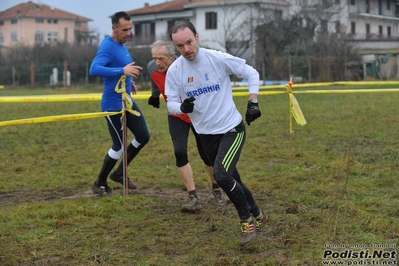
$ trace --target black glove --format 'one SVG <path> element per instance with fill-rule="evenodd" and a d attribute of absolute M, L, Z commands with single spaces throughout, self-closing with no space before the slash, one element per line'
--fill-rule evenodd
<path fill-rule="evenodd" d="M 248 125 L 262 115 L 261 114 L 258 104 L 259 103 L 254 103 L 250 101 L 248 101 L 246 115 L 246 121 Z"/>
<path fill-rule="evenodd" d="M 155 108 L 159 108 L 160 106 L 160 101 L 159 97 L 154 97 L 150 96 L 150 98 L 148 100 L 148 104 L 153 106 Z"/>
<path fill-rule="evenodd" d="M 183 102 L 180 107 L 180 110 L 184 113 L 192 113 L 194 109 L 194 103 L 192 103 L 196 100 L 195 99 L 192 95 L 190 98 L 186 98 Z"/>

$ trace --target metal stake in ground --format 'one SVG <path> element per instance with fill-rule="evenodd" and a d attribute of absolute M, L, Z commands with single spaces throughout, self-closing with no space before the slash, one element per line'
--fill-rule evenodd
<path fill-rule="evenodd" d="M 128 165 L 127 160 L 127 120 L 126 105 L 126 101 L 127 100 L 123 99 L 123 108 L 122 117 L 123 121 L 122 125 L 123 139 L 123 195 L 124 197 L 128 196 L 128 180 L 127 169 Z"/>

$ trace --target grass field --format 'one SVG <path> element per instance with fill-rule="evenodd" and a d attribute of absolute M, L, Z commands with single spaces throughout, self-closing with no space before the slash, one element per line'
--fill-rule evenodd
<path fill-rule="evenodd" d="M 290 130 L 287 94 L 258 97 L 263 116 L 247 127 L 247 138 L 238 167 L 243 180 L 253 192 L 261 208 L 268 212 L 269 220 L 264 230 L 253 243 L 244 249 L 239 248 L 239 226 L 237 214 L 232 204 L 220 207 L 213 204 L 209 181 L 194 146 L 194 138 L 190 136 L 189 155 L 196 182 L 204 208 L 199 214 L 184 214 L 179 211 L 186 198 L 186 193 L 175 168 L 173 152 L 167 125 L 166 106 L 162 101 L 160 110 L 149 107 L 146 100 L 137 100 L 146 118 L 152 139 L 128 169 L 129 174 L 140 187 L 123 198 L 120 184 L 111 183 L 115 196 L 102 198 L 91 195 L 89 190 L 99 171 L 105 154 L 111 145 L 104 118 L 0 127 L 0 265 L 66 265 L 215 265 L 219 266 L 242 265 L 327 265 L 322 256 L 326 249 L 343 253 L 345 249 L 327 245 L 353 245 L 350 251 L 389 252 L 397 250 L 399 235 L 399 132 L 398 111 L 399 93 L 355 93 L 350 94 L 301 94 L 295 95 L 308 122 L 305 126 L 293 125 L 293 135 Z M 99 101 L 81 102 L 0 103 L 1 121 L 53 115 L 99 112 Z M 6 89 L 0 91 L 0 96 L 63 93 L 100 92 L 98 89 Z M 239 111 L 245 112 L 246 97 L 235 97 Z M 396 258 L 387 257 L 378 261 L 396 265 Z M 360 259 L 341 258 L 343 262 L 359 263 Z M 380 248 L 369 247 L 370 244 L 385 245 Z"/>

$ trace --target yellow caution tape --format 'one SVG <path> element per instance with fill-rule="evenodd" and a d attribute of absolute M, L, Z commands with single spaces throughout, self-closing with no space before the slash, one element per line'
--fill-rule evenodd
<path fill-rule="evenodd" d="M 120 112 L 94 112 L 96 113 L 76 114 L 52 116 L 51 116 L 32 118 L 23 119 L 6 121 L 0 122 L 0 126 L 20 125 L 37 123 L 54 122 L 59 121 L 76 120 L 101 117 L 119 114 Z"/>
<path fill-rule="evenodd" d="M 291 81 L 289 82 L 285 85 L 285 86 L 288 93 L 292 93 L 292 86 L 293 82 Z"/>
<path fill-rule="evenodd" d="M 56 102 L 75 101 L 73 102 L 80 101 L 100 101 L 102 97 L 102 93 L 94 93 L 90 94 L 74 94 L 52 95 L 46 95 L 24 96 L 8 96 L 0 97 L 0 103 L 13 102 Z M 152 94 L 149 92 L 141 92 L 133 96 L 134 99 L 147 99 Z"/>
<path fill-rule="evenodd" d="M 141 116 L 141 115 L 138 111 L 131 109 L 127 109 L 128 112 L 136 116 Z"/>
<path fill-rule="evenodd" d="M 395 92 L 399 92 L 399 89 L 397 88 L 394 88 L 390 89 L 363 89 L 343 90 L 307 90 L 295 91 L 295 93 L 302 94 L 340 94 L 359 93 L 376 93 Z"/>
<path fill-rule="evenodd" d="M 294 96 L 293 93 L 304 94 L 310 93 L 315 94 L 319 94 L 354 93 L 374 93 L 395 92 L 399 92 L 399 88 L 385 89 L 363 89 L 341 90 L 332 89 L 328 90 L 310 90 L 292 91 L 292 80 L 289 83 L 285 85 L 286 91 L 259 91 L 259 95 L 289 94 L 290 104 L 290 114 L 292 114 L 299 125 L 305 125 L 307 122 L 301 110 L 298 102 Z M 13 102 L 50 102 L 73 101 L 101 101 L 102 93 L 92 93 L 90 94 L 77 94 L 55 95 L 18 96 L 8 96 L 0 97 L 0 103 Z M 82 114 L 66 115 L 42 117 L 7 121 L 0 122 L 0 126 L 16 125 L 47 122 L 73 120 L 92 118 L 117 114 L 122 112 L 103 112 Z M 372 82 L 368 81 L 362 82 L 356 81 L 358 82 L 340 82 L 312 83 L 296 84 L 297 87 L 303 87 L 340 85 L 362 85 L 360 84 L 369 85 L 384 85 L 388 84 L 397 85 L 399 84 L 397 81 L 390 82 L 380 81 Z M 125 81 L 126 78 L 123 74 L 114 90 L 119 93 L 123 93 L 123 96 L 127 103 L 131 104 L 131 99 L 126 92 Z M 147 99 L 151 94 L 151 92 L 140 92 L 131 97 L 135 99 Z M 278 85 L 274 86 L 261 86 L 260 89 L 280 88 L 284 88 L 284 85 Z M 249 92 L 233 92 L 233 96 L 247 96 Z M 127 111 L 134 115 L 139 116 L 142 114 L 134 110 L 128 109 Z M 121 81 L 121 88 L 118 87 Z M 4 86 L 0 86 L 1 90 Z"/>
<path fill-rule="evenodd" d="M 305 118 L 302 112 L 298 102 L 294 96 L 292 92 L 292 84 L 293 86 L 292 78 L 286 85 L 286 89 L 290 99 L 290 111 L 293 116 L 295 120 L 298 124 L 303 126 L 304 125 L 307 123 Z"/>
<path fill-rule="evenodd" d="M 97 93 L 93 94 L 82 94 L 60 95 L 46 95 L 24 96 L 8 96 L 0 97 L 0 103 L 11 102 L 54 102 L 75 101 L 97 101 L 101 100 L 101 93 Z"/>
<path fill-rule="evenodd" d="M 293 115 L 294 118 L 298 124 L 302 126 L 306 124 L 307 123 L 305 118 L 300 108 L 299 104 L 296 99 L 292 93 L 289 93 L 289 95 L 291 103 L 291 111 Z"/>
<path fill-rule="evenodd" d="M 132 99 L 128 93 L 126 91 L 126 76 L 124 75 L 122 75 L 120 79 L 118 81 L 115 87 L 115 92 L 120 93 L 122 93 L 122 95 L 124 102 L 124 108 L 126 108 L 126 112 L 127 111 L 136 116 L 141 116 L 141 115 L 138 111 L 132 110 L 132 108 L 133 104 Z M 118 85 L 122 84 L 121 85 L 121 86 Z"/>
<path fill-rule="evenodd" d="M 23 102 L 50 102 L 81 101 L 97 101 L 101 100 L 101 93 L 93 93 L 91 94 L 74 94 L 52 95 L 25 96 L 8 96 L 0 97 L 0 103 Z M 328 90 L 307 90 L 293 91 L 292 94 L 333 94 L 366 93 L 376 93 L 395 92 L 399 92 L 399 88 L 393 88 L 389 89 L 363 89 L 341 90 L 332 89 Z M 145 92 L 140 92 L 132 96 L 132 98 L 140 100 L 143 99 L 147 99 L 152 94 L 147 91 Z M 259 91 L 258 95 L 271 95 L 284 94 L 288 92 L 286 91 L 280 90 L 282 91 Z M 233 96 L 247 96 L 249 92 L 233 92 Z M 296 88 L 304 84 L 295 84 Z"/>
<path fill-rule="evenodd" d="M 122 75 L 120 79 L 118 81 L 115 87 L 115 92 L 120 93 L 122 93 L 122 97 L 126 106 L 125 107 L 129 110 L 131 109 L 133 104 L 129 94 L 126 91 L 126 76 L 124 75 Z"/>

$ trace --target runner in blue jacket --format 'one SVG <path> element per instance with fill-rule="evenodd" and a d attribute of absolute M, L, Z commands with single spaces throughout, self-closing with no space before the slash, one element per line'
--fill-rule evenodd
<path fill-rule="evenodd" d="M 123 94 L 127 99 L 127 103 L 128 107 L 141 114 L 138 116 L 126 111 L 127 123 L 127 127 L 135 137 L 127 147 L 127 162 L 129 165 L 139 152 L 149 141 L 150 137 L 145 119 L 137 104 L 130 95 L 136 93 L 136 87 L 132 79 L 138 77 L 142 68 L 136 65 L 124 44 L 126 43 L 131 35 L 132 25 L 130 16 L 125 12 L 121 11 L 116 13 L 112 17 L 112 34 L 103 40 L 91 65 L 90 70 L 90 75 L 102 77 L 104 86 L 101 102 L 101 110 L 104 112 L 120 112 L 123 108 L 122 101 Z M 112 141 L 112 146 L 108 151 L 106 155 L 101 169 L 96 181 L 92 184 L 92 191 L 100 195 L 112 195 L 112 190 L 107 183 L 107 177 L 111 172 L 110 179 L 116 182 L 123 184 L 123 162 L 122 160 L 116 170 L 111 173 L 112 169 L 123 154 L 122 114 L 105 116 Z M 132 189 L 138 188 L 135 183 L 129 179 L 127 188 Z"/>

